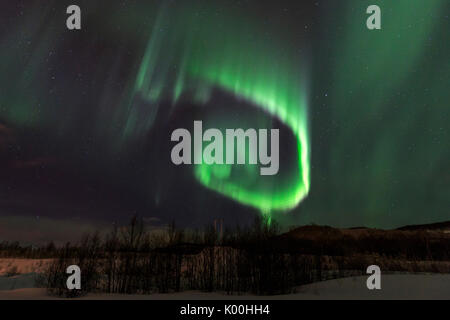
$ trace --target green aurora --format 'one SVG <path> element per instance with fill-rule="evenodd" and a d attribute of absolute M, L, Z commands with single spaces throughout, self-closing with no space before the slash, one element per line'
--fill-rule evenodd
<path fill-rule="evenodd" d="M 251 177 L 247 175 L 258 175 L 256 170 L 246 170 L 238 179 L 230 177 L 234 166 L 201 164 L 195 167 L 195 177 L 202 185 L 244 204 L 257 208 L 266 216 L 275 210 L 286 210 L 294 208 L 308 195 L 310 184 L 309 143 L 307 117 L 307 93 L 302 79 L 306 77 L 306 70 L 302 71 L 299 61 L 290 55 L 281 43 L 267 43 L 260 35 L 261 31 L 255 26 L 248 27 L 248 18 L 243 17 L 223 15 L 219 18 L 214 15 L 212 10 L 206 10 L 202 16 L 194 19 L 197 10 L 182 6 L 168 14 L 164 12 L 158 17 L 154 32 L 150 38 L 137 78 L 135 91 L 153 102 L 171 95 L 174 105 L 184 92 L 189 92 L 198 103 L 204 104 L 208 103 L 208 92 L 213 87 L 218 87 L 250 102 L 280 120 L 291 129 L 296 138 L 298 151 L 298 172 L 292 172 L 288 181 L 277 181 L 279 188 L 258 189 L 255 185 L 259 185 L 264 177 Z M 242 181 L 256 180 L 253 186 L 244 186 Z M 165 26 L 161 21 L 177 21 Z M 166 30 L 163 36 L 158 32 L 162 27 Z M 174 71 L 169 68 L 173 65 L 181 66 Z M 218 34 L 225 35 L 218 38 Z"/>
<path fill-rule="evenodd" d="M 6 150 L 21 160 L 27 146 L 39 157 L 62 156 L 64 164 L 83 167 L 107 177 L 108 183 L 138 192 L 151 204 L 141 211 L 178 218 L 184 214 L 202 225 L 212 215 L 228 215 L 227 210 L 235 205 L 247 213 L 261 212 L 285 225 L 316 223 L 337 226 L 364 226 L 387 228 L 408 224 L 430 223 L 449 219 L 450 179 L 450 89 L 450 43 L 448 39 L 450 2 L 446 0 L 370 0 L 271 1 L 231 1 L 228 6 L 208 1 L 185 2 L 138 1 L 122 2 L 79 1 L 83 11 L 83 31 L 72 32 L 65 29 L 65 3 L 49 0 L 44 6 L 41 1 L 30 1 L 21 8 L 17 2 L 2 2 L 0 42 L 0 135 L 12 130 L 21 143 Z M 174 210 L 174 188 L 179 182 L 176 169 L 158 166 L 156 149 L 154 139 L 182 109 L 186 101 L 200 107 L 209 125 L 219 128 L 258 123 L 269 127 L 279 121 L 291 132 L 297 147 L 295 157 L 286 160 L 288 171 L 274 178 L 261 177 L 251 165 L 244 168 L 210 165 L 195 166 L 184 182 L 191 191 Z M 214 94 L 218 90 L 259 110 L 253 119 L 219 118 L 215 115 Z M 382 9 L 382 30 L 369 31 L 366 27 L 366 7 L 377 3 Z M 169 115 L 165 118 L 160 115 L 165 107 Z M 141 207 L 130 201 L 129 208 Z M 160 141 L 170 142 L 165 135 Z"/>

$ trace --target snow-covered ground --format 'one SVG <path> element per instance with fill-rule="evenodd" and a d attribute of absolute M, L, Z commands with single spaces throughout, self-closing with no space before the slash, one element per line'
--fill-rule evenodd
<path fill-rule="evenodd" d="M 366 286 L 366 277 L 354 277 L 325 281 L 298 287 L 296 293 L 285 295 L 270 296 L 236 295 L 231 296 L 219 293 L 207 293 L 195 291 L 189 291 L 180 293 L 164 294 L 142 295 L 94 294 L 90 294 L 80 299 L 122 299 L 145 300 L 235 300 L 257 299 L 282 300 L 325 299 L 430 299 L 434 300 L 441 299 L 450 300 L 450 274 L 392 274 L 381 276 L 381 290 L 368 290 Z M 34 274 L 25 274 L 8 278 L 0 276 L 0 299 L 57 299 L 46 295 L 46 289 L 34 288 Z"/>

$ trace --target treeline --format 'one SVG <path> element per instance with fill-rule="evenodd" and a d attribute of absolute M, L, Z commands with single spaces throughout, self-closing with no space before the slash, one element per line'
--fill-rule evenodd
<path fill-rule="evenodd" d="M 173 223 L 165 229 L 149 231 L 145 229 L 142 218 L 134 217 L 126 227 L 114 228 L 107 234 L 86 234 L 79 243 L 57 247 L 51 243 L 44 247 L 22 247 L 17 243 L 0 243 L 0 257 L 53 258 L 47 270 L 38 276 L 38 285 L 47 288 L 51 294 L 63 296 L 81 295 L 90 292 L 133 294 L 144 294 L 178 292 L 187 290 L 218 291 L 230 294 L 252 293 L 261 295 L 284 294 L 293 292 L 297 286 L 317 281 L 349 276 L 366 274 L 366 268 L 373 264 L 379 265 L 384 272 L 397 271 L 450 273 L 450 238 L 443 233 L 439 234 L 425 231 L 406 231 L 360 230 L 354 233 L 328 227 L 304 226 L 281 235 L 276 221 L 270 224 L 258 217 L 252 226 L 221 230 L 209 225 L 202 230 L 186 230 L 178 228 Z M 67 267 L 71 265 L 78 265 L 82 272 L 82 290 L 66 291 Z"/>
<path fill-rule="evenodd" d="M 317 254 L 331 256 L 340 256 L 349 257 L 357 255 L 376 255 L 391 259 L 400 259 L 412 261 L 435 261 L 450 262 L 450 235 L 440 232 L 421 230 L 414 231 L 380 230 L 368 229 L 360 234 L 345 234 L 341 230 L 328 227 L 314 226 L 301 227 L 278 237 L 277 244 L 280 250 L 291 252 L 296 252 L 300 251 L 306 254 Z M 306 237 L 302 234 L 310 232 L 313 228 L 317 229 L 315 237 Z M 330 230 L 329 236 L 323 231 L 328 229 Z"/>
<path fill-rule="evenodd" d="M 143 221 L 135 217 L 127 228 L 115 229 L 103 238 L 98 234 L 86 235 L 78 245 L 68 245 L 58 249 L 58 256 L 39 280 L 41 285 L 47 287 L 50 293 L 62 296 L 80 295 L 89 292 L 122 293 L 127 294 L 142 294 L 178 292 L 185 290 L 220 291 L 230 294 L 251 293 L 260 294 L 275 294 L 290 293 L 296 286 L 317 280 L 318 259 L 298 253 L 292 254 L 279 251 L 272 243 L 279 232 L 276 223 L 268 224 L 259 218 L 252 227 L 225 230 L 222 234 L 210 226 L 201 231 L 188 232 L 176 228 L 174 224 L 164 232 L 145 232 Z M 66 291 L 66 268 L 70 265 L 78 265 L 82 271 L 80 291 Z"/>
<path fill-rule="evenodd" d="M 54 258 L 58 256 L 58 252 L 54 243 L 50 241 L 47 245 L 43 246 L 22 245 L 18 242 L 12 242 L 4 241 L 0 243 L 0 258 L 14 258 L 37 259 L 43 259 Z"/>

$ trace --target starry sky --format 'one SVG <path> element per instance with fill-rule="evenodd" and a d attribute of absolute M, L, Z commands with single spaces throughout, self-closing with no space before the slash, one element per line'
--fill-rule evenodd
<path fill-rule="evenodd" d="M 304 1 L 108 1 L 8 1 L 0 3 L 0 237 L 15 228 L 30 239 L 48 239 L 51 229 L 70 229 L 75 233 L 89 225 L 126 221 L 136 213 L 154 224 L 163 224 L 175 219 L 178 224 L 189 227 L 201 226 L 219 218 L 231 225 L 248 223 L 261 214 L 275 219 L 284 226 L 313 223 L 337 226 L 364 226 L 384 228 L 449 220 L 450 189 L 449 104 L 450 45 L 448 39 L 450 3 L 446 0 Z M 280 172 L 275 176 L 260 177 L 258 168 L 252 165 L 237 166 L 205 165 L 176 167 L 170 160 L 170 133 L 177 128 L 192 128 L 194 120 L 202 120 L 205 128 L 278 128 L 280 132 Z M 82 12 L 82 30 L 72 31 L 66 29 L 66 7 L 72 4 L 80 5 Z M 378 4 L 382 11 L 382 30 L 366 29 L 366 7 Z"/>

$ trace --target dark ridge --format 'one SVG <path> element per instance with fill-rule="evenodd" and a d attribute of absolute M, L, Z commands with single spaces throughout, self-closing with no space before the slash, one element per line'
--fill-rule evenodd
<path fill-rule="evenodd" d="M 340 229 L 327 226 L 308 225 L 306 226 L 301 226 L 294 229 L 282 235 L 282 237 L 295 238 L 301 238 L 303 239 L 308 238 L 312 239 L 325 238 L 329 239 L 334 238 L 338 238 L 342 237 L 342 233 Z"/>
<path fill-rule="evenodd" d="M 445 221 L 447 222 L 442 222 L 429 224 L 415 225 L 404 226 L 396 229 L 397 230 L 403 230 L 401 231 L 409 230 L 407 231 L 416 230 L 437 230 L 450 229 L 450 221 Z"/>

